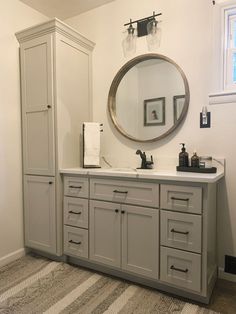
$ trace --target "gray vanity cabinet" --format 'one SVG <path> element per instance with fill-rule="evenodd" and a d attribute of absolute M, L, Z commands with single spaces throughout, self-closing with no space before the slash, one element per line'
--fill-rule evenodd
<path fill-rule="evenodd" d="M 90 259 L 111 266 L 120 267 L 124 270 L 156 279 L 158 276 L 158 263 L 159 257 L 158 250 L 159 246 L 158 231 L 158 210 L 149 208 L 129 205 L 111 203 L 100 201 L 90 201 Z"/>
<path fill-rule="evenodd" d="M 217 275 L 216 252 L 216 205 L 217 179 L 200 176 L 196 176 L 196 182 L 189 182 L 189 176 L 183 182 L 183 174 L 179 175 L 179 181 L 174 180 L 176 174 L 174 170 L 173 177 L 168 174 L 166 180 L 150 175 L 150 179 L 136 177 L 135 172 L 131 178 L 125 173 L 123 177 L 113 175 L 110 179 L 110 171 L 106 177 L 99 171 L 91 170 L 91 174 L 83 169 L 65 169 L 64 184 L 64 252 L 68 257 L 73 262 L 128 279 L 188 298 L 208 303 Z M 197 182 L 200 180 L 210 180 L 210 182 Z"/>
<path fill-rule="evenodd" d="M 31 176 L 28 175 L 24 177 L 24 209 L 25 231 L 25 244 L 26 246 L 46 252 L 56 254 L 56 219 L 55 196 L 55 177 Z"/>
<path fill-rule="evenodd" d="M 20 45 L 21 90 L 22 98 L 23 171 L 26 183 L 24 192 L 25 208 L 25 245 L 30 248 L 38 249 L 51 254 L 62 255 L 63 238 L 62 225 L 62 205 L 63 201 L 62 192 L 62 180 L 59 173 L 60 167 L 80 167 L 80 135 L 83 121 L 91 121 L 91 54 L 94 44 L 74 30 L 57 19 L 54 19 L 19 32 L 16 35 Z M 49 188 L 46 183 L 51 180 L 51 175 L 55 184 Z M 34 181 L 26 175 L 35 176 Z"/>

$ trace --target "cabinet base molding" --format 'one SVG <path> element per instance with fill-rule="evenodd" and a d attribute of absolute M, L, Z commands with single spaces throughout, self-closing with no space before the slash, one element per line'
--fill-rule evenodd
<path fill-rule="evenodd" d="M 147 286 L 159 290 L 160 293 L 164 292 L 168 293 L 184 298 L 205 304 L 209 304 L 210 298 L 213 289 L 209 289 L 207 296 L 199 295 L 173 287 L 159 281 L 156 281 L 139 276 L 136 276 L 130 273 L 116 269 L 106 266 L 104 266 L 98 263 L 87 261 L 89 260 L 80 259 L 68 256 L 67 261 L 68 263 L 83 267 L 106 274 L 133 282 L 142 285 Z M 214 275 L 212 278 L 212 283 L 208 285 L 214 287 L 214 285 L 216 278 Z"/>
<path fill-rule="evenodd" d="M 26 255 L 27 251 L 27 249 L 23 248 L 20 249 L 9 254 L 0 258 L 0 267 L 2 267 Z"/>

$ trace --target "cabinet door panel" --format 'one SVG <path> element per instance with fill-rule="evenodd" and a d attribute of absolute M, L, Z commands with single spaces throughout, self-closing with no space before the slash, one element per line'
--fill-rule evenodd
<path fill-rule="evenodd" d="M 125 205 L 122 205 L 122 213 L 121 217 L 122 223 L 122 267 L 123 269 L 155 279 L 158 279 L 158 249 L 159 247 L 158 230 L 159 210 Z"/>
<path fill-rule="evenodd" d="M 53 90 L 52 71 L 53 67 L 52 60 L 52 48 L 51 35 L 47 35 L 26 42 L 21 45 L 21 66 L 22 88 L 22 107 L 23 129 L 23 140 L 24 174 L 54 175 L 54 119 L 53 96 Z"/>
<path fill-rule="evenodd" d="M 56 229 L 55 225 L 56 221 L 55 204 L 55 180 L 53 177 L 25 176 L 24 187 L 24 208 L 25 230 L 25 246 L 33 248 L 38 249 L 42 251 L 52 253 L 56 253 Z"/>
<path fill-rule="evenodd" d="M 90 259 L 99 262 L 112 266 L 120 267 L 120 247 L 121 243 L 120 236 L 121 238 L 120 229 L 120 205 L 105 202 L 97 201 L 90 201 Z"/>

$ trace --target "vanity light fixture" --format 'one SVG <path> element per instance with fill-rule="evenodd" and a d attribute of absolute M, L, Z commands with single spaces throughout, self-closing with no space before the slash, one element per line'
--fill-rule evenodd
<path fill-rule="evenodd" d="M 162 13 L 155 14 L 153 11 L 153 15 L 138 20 L 132 21 L 130 18 L 130 22 L 129 22 L 123 25 L 125 26 L 129 26 L 126 31 L 127 31 L 127 35 L 126 37 L 122 42 L 123 50 L 125 58 L 126 57 L 133 55 L 136 51 L 136 41 L 137 37 L 147 36 L 147 40 L 148 50 L 150 51 L 154 50 L 160 46 L 161 32 L 161 30 L 158 24 L 159 23 L 156 19 L 156 17 L 162 15 Z M 133 24 L 137 23 L 137 28 L 134 28 Z"/>

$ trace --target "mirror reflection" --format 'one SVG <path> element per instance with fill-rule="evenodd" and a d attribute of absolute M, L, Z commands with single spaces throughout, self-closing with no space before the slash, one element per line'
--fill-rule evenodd
<path fill-rule="evenodd" d="M 161 138 L 173 131 L 183 118 L 187 111 L 189 96 L 187 81 L 181 69 L 173 62 L 168 58 L 158 55 L 148 55 L 136 58 L 127 63 L 118 73 L 113 82 L 110 90 L 109 99 L 109 108 L 112 119 L 117 128 L 122 134 L 131 139 L 138 141 L 153 141 Z"/>

